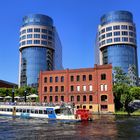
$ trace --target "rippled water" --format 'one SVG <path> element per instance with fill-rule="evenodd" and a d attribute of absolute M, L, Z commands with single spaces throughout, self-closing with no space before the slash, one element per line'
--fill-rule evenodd
<path fill-rule="evenodd" d="M 0 140 L 52 140 L 102 140 L 125 140 L 123 139 L 130 140 L 140 140 L 140 117 L 125 117 L 105 116 L 94 116 L 95 120 L 93 122 L 89 122 L 69 123 L 71 124 L 58 122 L 53 121 L 49 122 L 47 120 L 43 119 L 28 119 L 30 120 L 17 118 L 16 119 L 7 117 L 0 116 Z"/>

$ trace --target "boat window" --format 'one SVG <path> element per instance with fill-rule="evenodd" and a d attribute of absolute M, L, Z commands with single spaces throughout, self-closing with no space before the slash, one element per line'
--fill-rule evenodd
<path fill-rule="evenodd" d="M 30 113 L 30 109 L 27 109 L 27 113 Z"/>
<path fill-rule="evenodd" d="M 19 112 L 19 109 L 16 109 L 16 112 Z"/>
<path fill-rule="evenodd" d="M 48 114 L 53 114 L 53 111 L 47 111 Z"/>
<path fill-rule="evenodd" d="M 31 113 L 34 113 L 34 110 L 32 108 Z"/>
<path fill-rule="evenodd" d="M 47 112 L 48 111 L 44 110 L 44 114 L 47 114 Z"/>
<path fill-rule="evenodd" d="M 22 112 L 22 109 L 19 109 L 19 112 Z"/>
<path fill-rule="evenodd" d="M 56 109 L 55 112 L 56 114 L 60 114 L 61 110 L 60 109 Z"/>
<path fill-rule="evenodd" d="M 23 113 L 27 112 L 26 111 L 26 109 L 23 109 Z"/>
<path fill-rule="evenodd" d="M 43 114 L 43 111 L 41 110 L 39 110 L 39 114 Z"/>
<path fill-rule="evenodd" d="M 38 110 L 35 110 L 35 114 L 38 114 Z"/>

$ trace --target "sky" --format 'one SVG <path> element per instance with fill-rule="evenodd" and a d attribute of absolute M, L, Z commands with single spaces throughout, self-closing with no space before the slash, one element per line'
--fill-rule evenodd
<path fill-rule="evenodd" d="M 140 44 L 140 4 L 140 0 L 1 0 L 0 3 L 0 79 L 5 80 L 11 82 L 18 83 L 19 54 L 19 33 L 20 27 L 22 23 L 22 19 L 25 15 L 38 13 L 39 14 L 44 14 L 49 16 L 53 19 L 55 27 L 56 27 L 62 44 L 63 50 L 63 64 L 64 68 L 70 68 L 70 69 L 94 67 L 94 51 L 96 34 L 98 25 L 100 22 L 100 17 L 104 14 L 111 11 L 118 10 L 126 10 L 132 12 L 134 19 L 135 24 L 136 22 L 137 34 L 138 56 L 139 67 L 140 65 L 140 58 L 139 54 L 140 50 L 139 46 Z M 140 67 L 139 70 L 140 73 Z"/>

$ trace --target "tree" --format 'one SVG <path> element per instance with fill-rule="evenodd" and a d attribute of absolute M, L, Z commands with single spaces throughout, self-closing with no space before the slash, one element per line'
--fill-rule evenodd
<path fill-rule="evenodd" d="M 136 99 L 140 100 L 140 87 L 131 87 L 130 92 L 130 93 L 134 99 Z"/>

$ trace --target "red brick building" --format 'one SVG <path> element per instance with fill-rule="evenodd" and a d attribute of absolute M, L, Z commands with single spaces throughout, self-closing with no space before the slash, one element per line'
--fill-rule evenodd
<path fill-rule="evenodd" d="M 81 107 L 84 108 L 89 109 L 95 112 L 114 112 L 114 105 L 112 87 L 112 65 L 95 65 L 95 67 L 93 68 L 72 69 L 71 70 L 67 69 L 66 70 L 50 71 L 40 72 L 39 81 L 39 94 L 40 102 L 46 102 L 50 103 L 51 102 L 56 103 L 60 103 L 61 101 L 66 102 L 70 102 L 75 103 L 75 104 L 77 108 Z"/>

